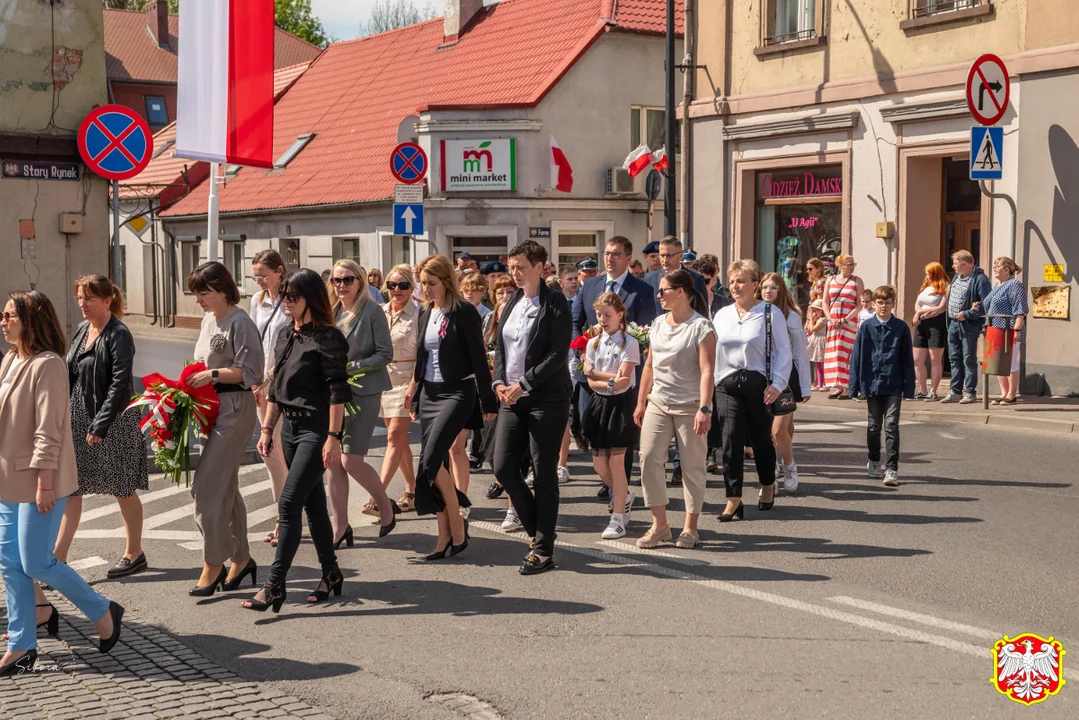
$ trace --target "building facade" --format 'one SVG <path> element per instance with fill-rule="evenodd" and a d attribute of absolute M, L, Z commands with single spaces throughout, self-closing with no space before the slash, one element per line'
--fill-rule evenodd
<path fill-rule="evenodd" d="M 5 294 L 16 289 L 37 289 L 50 297 L 68 334 L 82 318 L 72 299 L 74 281 L 80 274 L 109 272 L 108 182 L 92 174 L 81 162 L 75 134 L 85 115 L 96 106 L 105 104 L 107 96 L 101 3 L 97 0 L 72 0 L 62 3 L 8 2 L 0 11 L 0 217 L 5 228 L 0 238 L 0 286 Z M 52 27 L 65 27 L 63 34 L 53 34 Z"/>
<path fill-rule="evenodd" d="M 1026 269 L 1022 279 L 1030 287 L 1054 287 L 1058 297 L 1076 283 L 1067 260 L 1077 252 L 1076 235 L 1060 218 L 1066 206 L 1053 198 L 1065 193 L 1072 176 L 1068 161 L 1079 126 L 1073 119 L 1066 88 L 1079 87 L 1079 21 L 1066 0 L 886 0 L 855 4 L 842 0 L 757 0 L 742 4 L 697 2 L 698 66 L 690 115 L 691 233 L 695 247 L 715 251 L 723 260 L 753 256 L 765 269 L 786 273 L 790 284 L 805 288 L 804 261 L 816 255 L 827 260 L 842 252 L 852 253 L 867 287 L 890 283 L 898 287 L 900 316 L 910 318 L 927 262 L 940 261 L 950 273 L 952 252 L 968 249 L 987 273 L 995 256 L 1011 256 Z M 1004 59 L 1011 77 L 1011 102 L 999 124 L 1004 130 L 1003 179 L 986 183 L 988 191 L 1010 197 L 1019 207 L 1015 223 L 1007 200 L 991 200 L 970 177 L 972 120 L 964 97 L 967 74 L 973 59 L 989 51 Z M 1079 363 L 1060 359 L 1079 357 L 1079 336 L 1071 310 L 1066 318 L 1030 317 L 1027 347 L 1023 348 L 1024 392 L 1079 393 Z M 1062 277 L 1043 271 L 1046 264 L 1065 265 Z M 1060 167 L 1063 178 L 1047 171 Z"/>

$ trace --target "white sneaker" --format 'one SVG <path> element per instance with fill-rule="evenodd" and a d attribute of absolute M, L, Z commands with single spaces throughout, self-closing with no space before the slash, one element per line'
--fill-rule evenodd
<path fill-rule="evenodd" d="M 930 391 L 924 399 L 927 402 L 935 401 L 940 399 L 935 392 Z"/>
<path fill-rule="evenodd" d="M 624 516 L 615 514 L 611 518 L 609 524 L 600 537 L 606 540 L 611 540 L 623 538 L 626 534 Z"/>
<path fill-rule="evenodd" d="M 971 404 L 977 402 L 977 395 L 969 393 L 964 393 L 963 397 L 959 402 L 959 404 Z"/>
<path fill-rule="evenodd" d="M 630 512 L 631 512 L 632 506 L 635 500 L 636 496 L 635 492 L 631 486 L 627 493 L 627 498 L 624 509 L 624 514 L 626 518 L 626 524 L 628 524 Z"/>
<path fill-rule="evenodd" d="M 867 473 L 869 478 L 874 479 L 880 479 L 884 477 L 884 474 L 880 462 L 870 461 L 867 464 Z"/>
<path fill-rule="evenodd" d="M 887 486 L 898 486 L 898 474 L 896 470 L 889 469 L 885 471 L 884 476 L 883 484 Z"/>
<path fill-rule="evenodd" d="M 568 482 L 570 478 L 569 468 L 565 466 L 559 466 L 557 469 L 557 475 L 559 484 L 564 484 Z"/>
<path fill-rule="evenodd" d="M 524 528 L 517 514 L 515 509 L 511 507 L 507 511 L 505 518 L 501 525 L 501 531 L 506 533 L 515 532 Z"/>
<path fill-rule="evenodd" d="M 527 487 L 532 488 L 534 485 L 534 475 L 531 470 L 525 478 L 525 483 Z"/>
<path fill-rule="evenodd" d="M 956 393 L 949 391 L 948 394 L 939 401 L 941 404 L 945 404 L 959 402 L 962 398 L 962 396 Z"/>
<path fill-rule="evenodd" d="M 459 507 L 459 515 L 464 519 L 469 519 L 471 511 L 471 507 L 465 507 L 461 506 L 463 507 Z"/>
<path fill-rule="evenodd" d="M 782 477 L 782 487 L 785 492 L 792 492 L 796 490 L 799 484 L 799 478 L 796 463 L 792 463 L 784 468 L 784 473 Z"/>

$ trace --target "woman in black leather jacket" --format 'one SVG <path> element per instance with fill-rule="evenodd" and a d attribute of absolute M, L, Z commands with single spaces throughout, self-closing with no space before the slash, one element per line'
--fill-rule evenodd
<path fill-rule="evenodd" d="M 143 507 L 136 491 L 148 489 L 148 464 L 145 440 L 139 428 L 140 414 L 137 408 L 124 412 L 133 397 L 132 373 L 135 350 L 131 333 L 121 321 L 123 302 L 121 291 L 100 274 L 78 278 L 75 289 L 76 299 L 85 320 L 76 328 L 67 357 L 71 390 L 72 429 L 79 477 L 78 491 L 70 497 L 61 526 L 55 554 L 65 562 L 81 516 L 82 496 L 90 494 L 112 495 L 118 500 L 126 531 L 125 553 L 107 573 L 110 578 L 124 577 L 146 569 L 147 565 L 142 546 Z"/>

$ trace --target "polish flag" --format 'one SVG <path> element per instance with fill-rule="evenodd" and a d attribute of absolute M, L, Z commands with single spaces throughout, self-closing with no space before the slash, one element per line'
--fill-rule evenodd
<path fill-rule="evenodd" d="M 665 170 L 669 167 L 669 162 L 664 147 L 650 154 L 650 159 L 654 169 L 661 172 Z"/>
<path fill-rule="evenodd" d="M 631 178 L 635 178 L 652 164 L 651 158 L 652 154 L 650 149 L 647 144 L 642 144 L 630 153 L 623 163 L 623 168 L 629 171 Z"/>
<path fill-rule="evenodd" d="M 269 168 L 273 167 L 274 0 L 184 0 L 180 21 L 178 71 L 176 157 L 205 161 Z"/>
<path fill-rule="evenodd" d="M 550 170 L 551 174 L 551 185 L 555 190 L 568 193 L 572 191 L 573 181 L 572 168 L 568 160 L 555 139 L 553 135 L 550 136 L 551 154 Z"/>

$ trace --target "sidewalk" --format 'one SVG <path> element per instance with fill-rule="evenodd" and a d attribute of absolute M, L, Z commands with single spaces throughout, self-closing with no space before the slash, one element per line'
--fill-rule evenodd
<path fill-rule="evenodd" d="M 949 404 L 944 405 L 937 401 L 903 400 L 903 419 L 925 422 L 956 422 L 1057 433 L 1079 433 L 1079 398 L 1021 396 L 1014 406 L 992 406 L 987 410 L 982 407 L 982 400 L 980 394 L 978 402 L 969 405 Z M 815 393 L 809 407 L 823 408 L 865 416 L 866 404 L 850 400 L 828 400 L 826 393 Z"/>
<path fill-rule="evenodd" d="M 35 673 L 0 681 L 0 717 L 50 718 L 56 720 L 83 718 L 294 718 L 306 720 L 333 720 L 325 713 L 264 683 L 249 682 L 195 652 L 166 632 L 139 622 L 129 613 L 125 615 L 121 639 L 109 656 L 97 653 L 97 636 L 91 624 L 63 596 L 49 591 L 48 597 L 61 613 L 60 640 L 38 633 L 38 660 Z M 6 609 L 0 594 L 0 608 Z"/>

